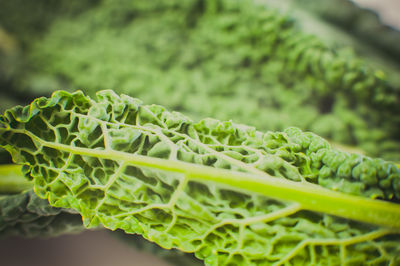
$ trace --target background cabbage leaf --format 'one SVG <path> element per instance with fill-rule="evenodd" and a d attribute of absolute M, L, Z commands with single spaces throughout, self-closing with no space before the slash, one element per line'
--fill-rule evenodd
<path fill-rule="evenodd" d="M 16 236 L 33 237 L 53 237 L 61 234 L 72 233 L 77 233 L 82 231 L 86 228 L 83 226 L 81 216 L 74 211 L 65 209 L 51 207 L 46 199 L 41 199 L 31 190 L 26 192 L 13 195 L 0 195 L 0 237 Z"/>
<path fill-rule="evenodd" d="M 156 103 L 181 112 L 195 119 L 210 117 L 255 126 L 261 130 L 283 130 L 291 125 L 311 131 L 335 142 L 356 146 L 369 155 L 382 157 L 391 160 L 400 160 L 399 115 L 400 83 L 389 77 L 398 77 L 398 68 L 389 63 L 388 56 L 376 61 L 375 51 L 380 49 L 364 48 L 361 59 L 348 46 L 357 47 L 366 42 L 355 37 L 353 41 L 346 42 L 346 37 L 324 27 L 324 21 L 297 14 L 308 13 L 294 4 L 292 9 L 282 11 L 279 5 L 273 5 L 274 1 L 165 1 L 161 0 L 148 3 L 120 0 L 116 2 L 105 0 L 91 6 L 83 3 L 83 8 L 73 16 L 62 16 L 58 19 L 48 18 L 53 23 L 29 43 L 22 68 L 15 74 L 10 82 L 19 95 L 43 96 L 50 95 L 54 88 L 75 89 L 80 88 L 93 97 L 98 89 L 110 89 L 139 98 L 148 103 Z"/>

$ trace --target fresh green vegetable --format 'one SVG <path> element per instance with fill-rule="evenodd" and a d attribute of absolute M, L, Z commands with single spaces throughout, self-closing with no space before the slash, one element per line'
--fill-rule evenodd
<path fill-rule="evenodd" d="M 53 237 L 63 234 L 79 233 L 85 229 L 82 223 L 82 219 L 80 215 L 71 209 L 64 209 L 52 207 L 47 200 L 39 198 L 31 189 L 33 185 L 32 182 L 27 180 L 22 174 L 20 165 L 0 165 L 0 238 L 6 238 L 10 236 L 29 237 Z M 117 237 L 136 249 L 142 251 L 147 252 L 160 258 L 173 265 L 197 266 L 203 265 L 202 261 L 197 259 L 191 254 L 182 252 L 178 250 L 166 250 L 138 235 L 125 234 L 120 230 L 117 232 L 113 232 L 112 235 Z"/>
<path fill-rule="evenodd" d="M 101 225 L 113 230 L 121 229 L 128 233 L 139 234 L 165 248 L 175 248 L 192 253 L 209 265 L 322 264 L 400 264 L 399 249 L 400 211 L 400 171 L 395 164 L 380 160 L 333 150 L 327 142 L 316 135 L 291 128 L 283 132 L 260 132 L 251 127 L 210 119 L 195 123 L 179 113 L 168 111 L 157 105 L 143 105 L 140 101 L 125 95 L 118 96 L 112 91 L 98 92 L 96 101 L 79 92 L 71 93 L 58 91 L 50 98 L 39 98 L 29 106 L 10 109 L 1 117 L 0 144 L 11 153 L 15 162 L 22 164 L 25 175 L 34 181 L 34 191 L 42 198 L 46 198 L 52 206 L 76 210 L 82 215 L 85 227 L 92 228 Z"/>
<path fill-rule="evenodd" d="M 399 91 L 396 37 L 396 32 L 383 29 L 371 14 L 353 8 L 344 10 L 343 4 L 314 0 L 267 2 L 265 10 L 263 1 L 225 1 L 176 0 L 132 1 L 81 1 L 71 5 L 69 1 L 37 0 L 34 4 L 21 0 L 0 3 L 0 109 L 4 110 L 32 96 L 47 94 L 60 87 L 81 88 L 93 97 L 99 88 L 111 88 L 143 99 L 148 103 L 158 103 L 198 119 L 208 116 L 248 124 L 263 130 L 282 130 L 290 125 L 310 130 L 334 141 L 357 146 L 368 154 L 400 161 Z M 215 158 L 200 148 L 179 159 L 200 167 L 198 174 L 204 179 L 195 180 L 189 175 L 187 188 L 181 190 L 186 199 L 178 198 L 172 209 L 162 207 L 138 213 L 133 219 L 140 228 L 134 231 L 128 224 L 128 232 L 136 231 L 164 246 L 185 246 L 185 230 L 201 233 L 206 225 L 229 220 L 193 245 L 198 257 L 236 265 L 248 260 L 256 264 L 273 264 L 286 259 L 293 264 L 308 264 L 314 260 L 316 264 L 398 264 L 397 205 L 399 201 L 399 178 L 397 165 L 381 160 L 337 151 L 315 135 L 291 128 L 282 132 L 268 133 L 269 141 L 259 140 L 257 131 L 236 124 L 209 120 L 196 123 L 177 115 L 203 135 L 226 135 L 238 141 L 231 147 L 218 138 L 200 142 L 217 151 Z M 65 208 L 50 207 L 47 199 L 39 200 L 30 189 L 33 182 L 23 179 L 15 168 L 1 167 L 0 173 L 0 235 L 48 236 L 70 231 L 70 226 L 82 229 L 81 216 L 71 212 L 70 206 L 84 212 L 84 219 L 107 224 L 108 211 L 117 205 L 124 210 L 114 210 L 120 213 L 136 208 L 135 203 L 152 206 L 154 198 L 165 204 L 179 190 L 175 183 L 168 187 L 161 177 L 151 174 L 166 162 L 155 160 L 173 152 L 146 142 L 153 137 L 148 134 L 136 138 L 146 149 L 137 152 L 151 159 L 153 171 L 143 167 L 134 167 L 144 175 L 127 173 L 127 179 L 143 186 L 138 187 L 139 197 L 125 201 L 118 187 L 113 192 L 90 191 L 93 180 L 110 180 L 113 169 L 97 165 L 110 162 L 95 155 L 83 163 L 86 167 L 74 176 L 52 181 L 56 158 L 48 158 L 53 149 L 43 149 L 36 152 L 20 145 L 29 137 L 3 132 L 8 145 L 19 142 L 7 148 L 23 161 L 31 158 L 32 169 L 24 169 L 27 176 L 36 180 L 41 196 L 47 195 Z M 258 215 L 268 216 L 299 202 L 301 194 L 304 199 L 296 213 L 268 222 L 249 225 L 235 221 Z M 308 5 L 322 17 L 345 24 L 343 28 L 350 31 L 349 37 L 326 29 L 322 20 L 310 19 Z M 222 185 L 203 180 L 216 175 L 221 182 L 222 171 L 204 173 L 208 167 L 229 168 L 229 179 Z M 267 185 L 269 175 L 283 179 L 301 180 L 306 186 L 291 186 L 291 182 L 278 183 L 276 190 Z M 86 210 L 99 201 L 97 194 L 105 195 L 103 202 L 113 201 L 97 215 Z M 178 133 L 189 134 L 168 124 L 161 132 L 169 139 Z M 121 135 L 111 137 L 113 144 L 120 137 L 128 142 L 135 137 L 118 128 L 110 127 Z M 340 48 L 340 44 L 350 45 L 362 53 L 363 61 L 346 49 Z M 82 192 L 71 189 L 71 196 L 64 190 L 75 185 L 71 181 L 83 182 Z M 273 8 L 284 6 L 293 1 L 293 8 L 285 15 Z M 82 130 L 71 123 L 66 128 L 68 136 Z M 176 217 L 176 222 L 164 235 L 158 232 Z M 0 163 L 9 163 L 9 159 L 0 149 Z M 345 209 L 336 217 L 330 216 L 332 209 L 340 210 L 339 205 Z M 243 169 L 223 158 L 250 165 Z M 25 124 L 35 125 L 39 120 L 35 114 Z M 241 172 L 236 189 L 231 177 Z M 174 235 L 178 231 L 178 237 L 169 241 L 158 237 Z M 117 228 L 124 223 L 116 219 L 110 227 Z M 170 172 L 165 176 L 179 182 L 177 175 Z M 199 219 L 202 214 L 196 207 L 212 215 Z M 202 193 L 190 193 L 212 190 L 207 199 Z M 266 197 L 254 194 L 254 188 L 258 188 Z M 164 251 L 178 260 L 179 253 Z M 177 154 L 185 151 L 186 146 L 178 146 Z M 56 168 L 55 172 L 71 171 L 70 164 L 65 170 Z M 252 179 L 262 173 L 266 180 Z M 63 202 L 65 192 L 72 202 Z M 38 171 L 49 172 L 40 179 Z M 195 221 L 186 218 L 195 212 Z M 244 137 L 237 136 L 235 132 L 245 132 Z M 81 148 L 91 149 L 87 141 Z M 190 149 L 198 146 L 189 140 Z M 323 188 L 341 192 L 332 194 Z M 382 47 L 379 51 L 372 49 L 374 45 Z M 141 110 L 151 107 L 138 104 Z M 185 169 L 178 164 L 174 171 Z M 381 200 L 393 202 L 383 206 Z M 36 157 L 25 154 L 25 148 Z M 59 126 L 56 132 L 66 133 Z M 318 34 L 317 38 L 303 32 Z M 341 12 L 335 11 L 331 6 L 340 8 Z M 61 162 L 66 162 L 62 151 Z M 363 29 L 375 31 L 372 35 Z M 311 204 L 317 198 L 323 201 Z M 149 220 L 151 224 L 141 228 Z"/>
<path fill-rule="evenodd" d="M 379 68 L 373 68 L 346 48 L 332 48 L 316 37 L 303 32 L 297 21 L 271 7 L 249 1 L 201 1 L 197 0 L 181 1 L 177 0 L 137 1 L 122 0 L 116 1 L 104 0 L 97 6 L 72 19 L 58 20 L 49 28 L 49 32 L 41 39 L 33 43 L 29 58 L 32 71 L 18 78 L 20 88 L 38 91 L 40 95 L 55 88 L 81 88 L 92 97 L 100 89 L 110 89 L 139 98 L 148 103 L 157 103 L 195 118 L 212 117 L 222 120 L 229 120 L 254 126 L 261 130 L 283 130 L 291 125 L 314 132 L 333 141 L 359 147 L 369 155 L 400 161 L 400 151 L 399 89 L 388 83 L 384 72 Z"/>

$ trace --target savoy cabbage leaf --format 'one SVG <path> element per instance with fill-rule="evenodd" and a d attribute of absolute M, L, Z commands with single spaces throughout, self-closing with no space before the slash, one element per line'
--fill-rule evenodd
<path fill-rule="evenodd" d="M 56 88 L 81 88 L 89 95 L 94 96 L 99 89 L 109 89 L 139 98 L 146 102 L 160 104 L 172 110 L 177 110 L 195 119 L 211 117 L 221 120 L 229 120 L 254 126 L 261 130 L 274 130 L 280 131 L 292 125 L 310 131 L 333 141 L 359 147 L 369 155 L 382 157 L 392 160 L 400 160 L 400 125 L 399 114 L 400 90 L 388 83 L 388 71 L 370 62 L 365 54 L 361 59 L 349 50 L 349 46 L 332 45 L 314 32 L 313 28 L 330 36 L 321 25 L 321 21 L 308 22 L 294 16 L 296 9 L 285 12 L 278 11 L 272 3 L 279 1 L 242 0 L 238 1 L 224 0 L 205 1 L 201 0 L 155 0 L 151 1 L 103 0 L 97 5 L 71 18 L 63 17 L 54 21 L 43 36 L 29 43 L 30 48 L 26 56 L 28 66 L 26 71 L 20 71 L 15 78 L 15 90 L 24 95 L 35 93 L 40 97 L 47 91 L 48 95 Z M 399 76 L 395 70 L 391 76 Z M 344 39 L 334 35 L 335 40 Z M 386 59 L 384 65 L 390 65 Z"/>
<path fill-rule="evenodd" d="M 56 91 L 51 98 L 39 98 L 29 106 L 10 109 L 1 117 L 0 144 L 11 153 L 15 162 L 24 165 L 23 170 L 26 176 L 33 180 L 35 193 L 40 197 L 47 199 L 52 206 L 77 210 L 82 216 L 84 225 L 90 229 L 102 225 L 112 230 L 121 229 L 127 233 L 139 234 L 166 249 L 174 248 L 194 254 L 208 265 L 332 264 L 365 264 L 399 263 L 400 195 L 400 170 L 392 163 L 359 155 L 352 155 L 332 149 L 326 141 L 316 135 L 291 128 L 283 132 L 260 132 L 251 127 L 210 119 L 206 119 L 196 123 L 177 112 L 170 112 L 157 105 L 144 105 L 138 100 L 125 95 L 118 96 L 112 91 L 101 91 L 94 100 L 79 92 L 71 93 Z"/>

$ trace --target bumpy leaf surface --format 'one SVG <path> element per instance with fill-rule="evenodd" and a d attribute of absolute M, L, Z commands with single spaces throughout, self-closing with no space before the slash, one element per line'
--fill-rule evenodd
<path fill-rule="evenodd" d="M 59 20 L 51 26 L 48 34 L 33 44 L 29 58 L 32 66 L 38 72 L 29 76 L 22 76 L 17 79 L 22 88 L 39 88 L 42 96 L 44 89 L 63 88 L 84 88 L 85 92 L 93 96 L 99 88 L 110 89 L 182 112 L 193 118 L 213 117 L 222 120 L 232 119 L 236 122 L 254 126 L 261 130 L 283 130 L 291 125 L 314 132 L 333 141 L 357 146 L 370 155 L 396 160 L 400 160 L 400 122 L 399 117 L 400 91 L 388 85 L 385 75 L 379 68 L 374 69 L 347 49 L 333 49 L 316 37 L 305 33 L 299 29 L 299 23 L 292 18 L 292 11 L 288 17 L 263 4 L 274 1 L 188 0 L 155 0 L 146 2 L 125 0 L 104 0 L 96 7 L 72 19 Z M 309 22 L 306 27 L 319 27 Z"/>
<path fill-rule="evenodd" d="M 400 197 L 399 170 L 395 165 L 384 161 L 332 150 L 326 141 L 315 135 L 291 128 L 283 132 L 271 132 L 263 133 L 242 125 L 210 119 L 206 119 L 196 123 L 176 112 L 169 112 L 158 105 L 143 105 L 140 101 L 124 95 L 118 96 L 111 91 L 98 92 L 96 101 L 78 92 L 71 94 L 59 90 L 50 98 L 38 98 L 30 106 L 12 108 L 1 117 L 0 144 L 10 152 L 17 163 L 25 164 L 24 170 L 27 176 L 33 179 L 35 192 L 56 207 L 73 208 L 82 215 L 85 226 L 91 228 L 101 224 L 113 230 L 121 229 L 128 233 L 137 233 L 167 249 L 174 248 L 193 253 L 209 265 L 298 265 L 314 263 L 324 265 L 400 263 L 399 236 L 400 207 L 397 203 Z M 385 202 L 376 198 L 393 201 Z"/>

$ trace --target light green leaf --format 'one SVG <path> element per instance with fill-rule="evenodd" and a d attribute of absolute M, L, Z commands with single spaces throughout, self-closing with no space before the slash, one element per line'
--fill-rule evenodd
<path fill-rule="evenodd" d="M 174 248 L 193 253 L 209 265 L 223 265 L 318 264 L 325 265 L 399 263 L 400 205 L 400 171 L 394 164 L 380 160 L 333 150 L 325 140 L 311 133 L 305 133 L 292 127 L 283 132 L 260 132 L 247 126 L 210 119 L 206 119 L 196 123 L 176 112 L 170 112 L 158 105 L 143 105 L 140 101 L 124 95 L 119 96 L 111 91 L 98 92 L 96 101 L 79 92 L 71 93 L 58 91 L 50 98 L 39 98 L 28 107 L 15 107 L 1 116 L 0 145 L 10 151 L 16 163 L 25 164 L 24 173 L 34 181 L 34 190 L 40 197 L 48 199 L 52 206 L 76 209 L 82 216 L 86 227 L 92 228 L 101 224 L 112 230 L 121 229 L 128 233 L 137 233 L 167 249 Z"/>

